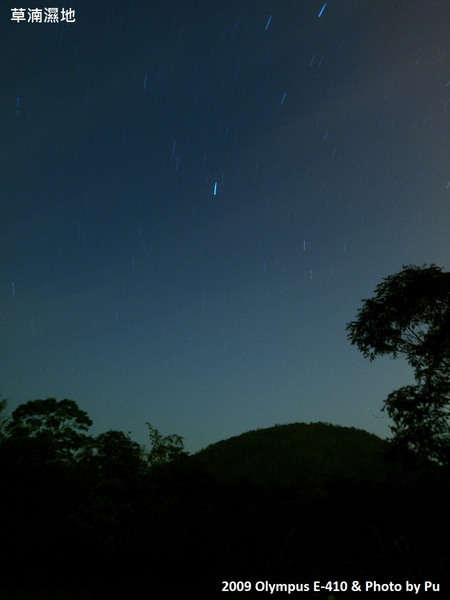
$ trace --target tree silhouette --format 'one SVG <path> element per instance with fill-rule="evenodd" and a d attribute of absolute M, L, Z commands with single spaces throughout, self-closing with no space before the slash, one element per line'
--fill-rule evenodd
<path fill-rule="evenodd" d="M 149 435 L 151 443 L 151 448 L 148 454 L 148 461 L 151 466 L 161 465 L 172 462 L 177 459 L 189 455 L 184 449 L 183 437 L 175 434 L 164 436 L 148 422 L 146 424 L 149 431 Z"/>
<path fill-rule="evenodd" d="M 6 424 L 6 429 L 9 436 L 15 438 L 32 438 L 48 444 L 55 452 L 57 458 L 64 459 L 73 458 L 82 448 L 88 438 L 84 433 L 92 426 L 92 421 L 86 412 L 80 409 L 75 401 L 66 399 L 58 401 L 54 398 L 48 398 L 44 400 L 32 400 L 20 405 L 13 411 L 11 420 Z"/>
<path fill-rule="evenodd" d="M 147 466 L 145 460 L 144 451 L 139 444 L 131 439 L 130 436 L 120 431 L 110 430 L 89 440 L 85 448 L 80 456 L 80 462 L 93 473 L 98 481 L 107 480 L 124 481 L 142 475 L 145 471 Z"/>
<path fill-rule="evenodd" d="M 7 399 L 0 399 L 0 441 L 2 441 L 6 436 L 6 428 L 9 418 L 7 412 Z"/>
<path fill-rule="evenodd" d="M 395 423 L 391 428 L 394 435 L 394 443 L 397 447 L 408 449 L 441 463 L 449 463 L 450 431 L 450 274 L 433 264 L 429 266 L 404 266 L 401 272 L 387 277 L 376 288 L 374 298 L 363 300 L 363 307 L 358 310 L 358 318 L 347 325 L 348 337 L 371 362 L 378 356 L 389 355 L 395 358 L 404 356 L 414 371 L 416 385 L 403 387 L 391 393 L 385 401 L 384 409 Z"/>

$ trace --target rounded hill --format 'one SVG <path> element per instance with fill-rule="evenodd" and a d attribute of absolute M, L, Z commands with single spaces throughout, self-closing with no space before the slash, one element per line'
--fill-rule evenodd
<path fill-rule="evenodd" d="M 359 429 L 318 422 L 319 423 L 295 423 L 254 430 L 213 444 L 202 450 L 195 455 L 204 468 L 218 481 L 224 483 L 236 483 L 245 481 L 257 484 L 290 485 L 296 483 L 310 484 L 315 487 L 326 482 L 351 479 L 364 480 L 379 480 L 383 478 L 384 470 L 384 452 L 388 443 L 375 435 Z"/>

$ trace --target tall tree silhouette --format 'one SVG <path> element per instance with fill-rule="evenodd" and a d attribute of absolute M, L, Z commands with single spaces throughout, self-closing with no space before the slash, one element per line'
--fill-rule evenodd
<path fill-rule="evenodd" d="M 53 449 L 58 459 L 72 458 L 84 445 L 87 439 L 86 432 L 93 423 L 86 412 L 79 408 L 75 401 L 66 399 L 58 401 L 54 398 L 48 398 L 44 400 L 31 400 L 18 406 L 12 413 L 12 417 L 5 427 L 10 437 L 19 438 L 30 438 L 45 442 Z"/>
<path fill-rule="evenodd" d="M 347 325 L 348 337 L 371 362 L 378 356 L 389 355 L 395 358 L 403 356 L 414 370 L 416 384 L 403 387 L 391 393 L 386 399 L 384 408 L 395 424 L 391 427 L 394 436 L 394 444 L 398 447 L 406 448 L 441 463 L 448 463 L 450 459 L 450 409 L 450 274 L 433 264 L 429 266 L 404 266 L 401 272 L 387 277 L 376 287 L 373 299 L 365 299 L 356 319 Z"/>

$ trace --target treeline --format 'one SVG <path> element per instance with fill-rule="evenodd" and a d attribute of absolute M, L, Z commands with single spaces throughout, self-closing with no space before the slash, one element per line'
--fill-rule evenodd
<path fill-rule="evenodd" d="M 93 421 L 72 400 L 45 399 L 26 402 L 0 423 L 0 507 L 2 523 L 0 542 L 0 589 L 6 599 L 8 590 L 49 588 L 72 589 L 78 586 L 128 590 L 128 595 L 96 596 L 134 598 L 132 589 L 159 590 L 152 598 L 190 598 L 209 598 L 221 597 L 222 580 L 305 582 L 319 580 L 435 581 L 444 588 L 450 570 L 448 544 L 450 537 L 448 514 L 449 480 L 447 470 L 437 465 L 415 461 L 398 463 L 387 457 L 383 476 L 329 478 L 319 489 L 313 488 L 311 476 L 286 483 L 259 483 L 244 477 L 222 482 L 199 456 L 190 456 L 184 451 L 182 438 L 176 435 L 163 436 L 148 423 L 150 447 L 147 451 L 121 431 L 109 431 L 93 437 L 87 433 Z M 282 428 L 276 432 L 283 446 Z"/>
<path fill-rule="evenodd" d="M 3 572 L 0 585 L 47 584 L 85 583 L 104 579 L 111 583 L 129 580 L 158 578 L 166 564 L 176 561 L 182 566 L 182 553 L 188 546 L 187 536 L 198 504 L 203 503 L 198 494 L 203 487 L 196 484 L 197 474 L 193 465 L 187 464 L 182 439 L 178 435 L 163 436 L 149 424 L 150 449 L 146 450 L 121 431 L 111 431 L 95 436 L 86 434 L 92 422 L 87 413 L 79 408 L 74 401 L 50 399 L 34 400 L 19 406 L 9 419 L 2 419 L 0 452 L 0 510 L 2 521 L 0 566 Z"/>

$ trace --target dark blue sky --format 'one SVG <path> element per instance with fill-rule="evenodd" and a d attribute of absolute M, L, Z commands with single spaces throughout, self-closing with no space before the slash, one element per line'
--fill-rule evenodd
<path fill-rule="evenodd" d="M 131 432 L 134 439 L 145 443 L 147 420 L 164 434 L 179 433 L 190 451 L 250 429 L 295 421 L 322 421 L 358 427 L 386 436 L 389 422 L 379 411 L 388 392 L 413 380 L 405 363 L 384 359 L 371 364 L 347 341 L 345 327 L 381 279 L 409 264 L 433 263 L 450 268 L 449 236 L 448 57 L 449 8 L 446 0 L 330 0 L 325 7 L 321 0 L 97 1 L 56 4 L 76 9 L 76 23 L 45 24 L 11 22 L 12 3 L 3 3 L 0 12 L 0 328 L 0 391 L 13 407 L 32 398 L 72 398 L 94 418 L 94 432 L 116 429 Z"/>

